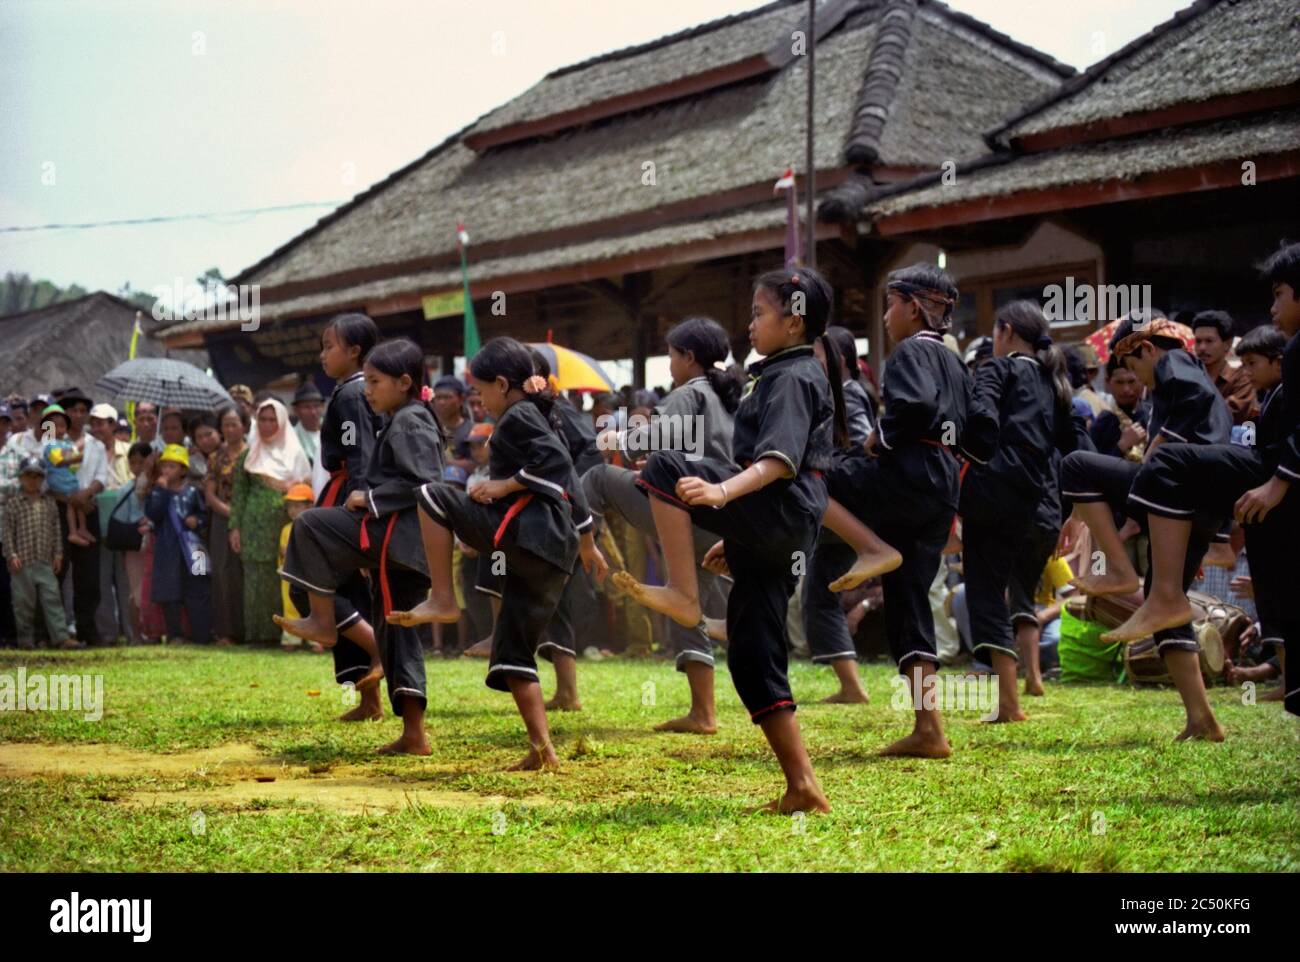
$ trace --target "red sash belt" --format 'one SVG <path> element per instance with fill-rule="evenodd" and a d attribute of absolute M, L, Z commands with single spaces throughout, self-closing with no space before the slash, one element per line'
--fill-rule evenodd
<path fill-rule="evenodd" d="M 494 535 L 493 546 L 498 546 L 510 523 L 530 502 L 534 496 L 532 492 L 524 492 L 512 503 L 506 512 Z"/>
<path fill-rule="evenodd" d="M 329 472 L 330 479 L 321 499 L 320 507 L 332 507 L 336 505 L 339 493 L 348 476 L 347 463 L 345 462 L 339 470 Z"/>
<path fill-rule="evenodd" d="M 381 546 L 379 564 L 379 574 L 383 605 L 383 609 L 385 616 L 391 612 L 391 595 L 387 575 L 387 555 L 392 534 L 399 512 L 393 512 L 389 516 Z M 367 523 L 372 520 L 367 513 L 362 519 L 360 528 L 359 543 L 362 550 L 368 552 L 371 544 L 367 529 Z"/>

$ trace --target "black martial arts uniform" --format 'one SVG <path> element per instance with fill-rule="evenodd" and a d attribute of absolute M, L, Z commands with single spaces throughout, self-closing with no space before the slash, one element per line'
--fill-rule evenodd
<path fill-rule="evenodd" d="M 395 411 L 377 436 L 359 490 L 365 490 L 367 509 L 359 512 L 345 507 L 311 508 L 294 521 L 280 576 L 309 592 L 334 597 L 347 580 L 363 569 L 374 572 L 378 588 L 373 622 L 394 713 L 400 714 L 402 698 L 410 696 L 427 703 L 422 645 L 417 628 L 389 625 L 385 616 L 392 610 L 406 610 L 424 601 L 428 590 L 427 566 L 415 508 L 415 489 L 430 479 L 442 477 L 442 434 L 432 413 L 422 403 L 412 402 Z"/>
<path fill-rule="evenodd" d="M 1006 598 L 1018 561 L 1024 565 L 1016 580 L 1023 585 L 1033 567 L 1032 581 L 1036 584 L 1055 542 L 1036 530 L 1040 507 L 1046 517 L 1059 516 L 1059 504 L 1044 503 L 1044 492 L 1055 488 L 1053 450 L 1068 455 L 1078 444 L 1070 409 L 1059 406 L 1051 377 L 1035 356 L 1015 353 L 990 359 L 979 366 L 974 378 L 981 402 L 997 412 L 998 422 L 994 453 L 987 463 L 974 465 L 962 481 L 959 510 L 962 520 L 963 565 L 973 653 L 981 661 L 992 665 L 991 656 L 998 653 L 1019 659 L 1013 636 L 1013 619 Z M 1029 611 L 1016 614 L 1034 618 L 1031 591 Z"/>
<path fill-rule="evenodd" d="M 316 500 L 317 507 L 343 506 L 350 492 L 364 488 L 363 479 L 376 436 L 383 424 L 383 419 L 372 411 L 364 396 L 364 375 L 359 371 L 336 384 L 330 397 L 320 432 L 320 459 L 331 478 Z M 371 584 L 359 569 L 345 580 L 334 595 L 335 624 L 339 634 L 338 642 L 332 650 L 336 681 L 341 684 L 358 679 L 369 670 L 369 655 L 359 646 L 341 633 L 361 620 L 371 622 Z M 306 589 L 291 584 L 290 597 L 298 611 L 307 613 L 309 605 Z"/>
<path fill-rule="evenodd" d="M 576 658 L 578 638 L 589 638 L 596 608 L 596 595 L 594 582 L 584 568 L 578 564 L 567 582 L 543 642 L 537 647 L 536 656 L 551 661 L 555 650 Z M 593 424 L 590 418 L 563 398 L 555 400 L 553 409 L 559 420 L 562 438 L 579 479 L 588 471 L 605 463 L 598 448 Z"/>
<path fill-rule="evenodd" d="M 938 661 L 929 593 L 959 504 L 959 451 L 978 463 L 991 457 L 997 427 L 995 414 L 980 402 L 967 368 L 936 332 L 923 330 L 899 343 L 886 363 L 883 381 L 884 412 L 877 430 L 879 458 L 848 459 L 835 466 L 828 477 L 830 495 L 903 555 L 902 566 L 882 576 L 886 628 L 892 654 L 903 674 L 912 660 Z"/>
<path fill-rule="evenodd" d="M 502 583 L 502 609 L 495 628 L 486 685 L 496 690 L 509 692 L 508 677 L 538 681 L 535 658 L 577 560 L 579 535 L 593 523 L 565 442 L 533 402 L 524 399 L 510 406 L 495 425 L 490 445 L 489 473 L 493 480 L 513 479 L 528 489 L 488 504 L 473 501 L 465 491 L 443 482 L 432 482 L 417 488 L 418 501 L 423 512 L 483 556 L 504 552 L 505 571 Z"/>
<path fill-rule="evenodd" d="M 1199 360 L 1181 348 L 1168 351 L 1156 364 L 1149 437 L 1163 439 L 1154 453 L 1148 445 L 1148 461 L 1167 443 L 1181 442 L 1192 445 L 1226 445 L 1230 441 L 1232 420 L 1226 404 Z M 1073 503 L 1106 502 L 1113 512 L 1125 514 L 1146 528 L 1146 514 L 1153 506 L 1146 500 L 1132 495 L 1132 487 L 1143 465 L 1120 458 L 1078 450 L 1064 458 L 1061 471 L 1062 497 Z M 1206 550 L 1225 523 L 1222 512 L 1201 512 L 1195 516 L 1184 568 L 1184 591 L 1195 578 Z M 1197 652 L 1199 648 L 1191 623 L 1155 633 L 1158 651 L 1169 647 Z M 1150 591 L 1149 549 L 1145 591 Z"/>
<path fill-rule="evenodd" d="M 738 694 L 756 724 L 774 711 L 796 709 L 788 681 L 788 637 L 786 627 L 789 599 L 812 551 L 827 501 L 824 471 L 830 466 L 833 411 L 830 385 L 809 344 L 784 349 L 750 366 L 751 379 L 734 417 L 733 456 L 742 469 L 763 458 L 778 460 L 790 474 L 718 508 L 686 505 L 675 496 L 678 479 L 695 476 L 713 484 L 735 477 L 737 465 L 712 459 L 689 460 L 682 451 L 652 452 L 637 482 L 642 490 L 688 512 L 694 525 L 722 537 L 733 584 L 727 603 L 728 665 Z"/>
<path fill-rule="evenodd" d="M 841 602 L 841 594 L 830 591 L 829 584 L 848 571 L 856 559 L 856 551 L 828 529 L 822 528 L 803 583 L 802 592 L 802 611 L 806 636 L 813 663 L 825 663 L 846 658 L 857 658 L 857 653 Z M 850 447 L 847 451 L 834 453 L 834 459 L 867 457 L 864 446 L 874 426 L 875 418 L 870 397 L 860 380 L 850 379 L 843 382 L 843 395 Z"/>
<path fill-rule="evenodd" d="M 1263 640 L 1281 641 L 1286 649 L 1284 706 L 1291 714 L 1300 714 L 1300 610 L 1296 606 L 1295 550 L 1300 532 L 1300 334 L 1290 338 L 1283 356 L 1283 381 L 1262 398 L 1253 446 L 1162 444 L 1138 474 L 1129 498 L 1159 516 L 1195 522 L 1197 516 L 1230 514 L 1239 496 L 1276 476 L 1291 485 L 1283 499 L 1261 522 L 1244 525 L 1247 552 Z"/>
<path fill-rule="evenodd" d="M 662 424 L 683 425 L 681 436 L 660 431 L 659 443 L 683 448 L 689 439 L 684 427 L 688 422 L 698 426 L 698 454 L 703 458 L 731 464 L 734 420 L 704 375 L 687 381 L 670 392 L 654 410 L 653 417 L 665 419 Z M 637 530 L 657 539 L 657 533 L 648 501 L 636 484 L 637 473 L 619 466 L 603 463 L 581 476 L 590 509 L 598 525 L 611 510 Z M 684 672 L 686 663 L 692 661 L 714 666 L 714 643 L 703 628 L 688 628 L 669 620 L 669 641 L 675 654 L 676 669 Z M 698 572 L 701 609 L 706 616 L 719 617 L 725 614 L 728 582 L 701 568 Z M 692 527 L 697 563 L 719 539 L 702 528 Z M 649 451 L 631 445 L 625 434 L 624 449 L 629 459 L 635 460 L 648 455 Z"/>

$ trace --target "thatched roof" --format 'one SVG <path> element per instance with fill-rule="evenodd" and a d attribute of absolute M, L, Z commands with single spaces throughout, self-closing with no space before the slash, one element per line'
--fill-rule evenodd
<path fill-rule="evenodd" d="M 235 278 L 236 283 L 261 285 L 263 319 L 321 313 L 392 296 L 429 293 L 458 284 L 455 226 L 462 217 L 471 236 L 471 279 L 486 280 L 560 266 L 595 265 L 632 251 L 662 248 L 782 224 L 782 204 L 770 187 L 782 170 L 804 154 L 805 58 L 797 57 L 777 71 L 561 131 L 476 152 L 464 142 L 468 132 L 564 109 L 635 83 L 653 83 L 726 52 L 728 57 L 770 48 L 803 25 L 806 6 L 799 0 L 786 0 L 558 72 L 358 197 Z M 904 71 L 872 140 L 878 165 L 910 169 L 929 167 L 983 148 L 982 132 L 1003 116 L 1053 88 L 1071 69 L 931 0 L 911 0 L 915 6 L 904 55 Z M 826 4 L 843 13 L 817 43 L 817 166 L 823 185 L 836 183 L 848 169 L 846 155 L 885 8 L 881 0 Z M 233 326 L 232 322 L 200 321 L 174 326 L 168 336 Z M 655 164 L 655 185 L 643 184 L 644 163 Z"/>
<path fill-rule="evenodd" d="M 101 376 L 128 357 L 137 306 L 103 291 L 31 311 L 0 318 L 0 393 L 18 392 L 26 397 L 75 385 L 94 397 L 94 384 Z M 163 326 L 146 312 L 141 326 L 145 335 L 137 343 L 137 357 L 171 357 L 206 368 L 206 350 L 167 350 L 149 335 Z"/>
<path fill-rule="evenodd" d="M 1248 92 L 1287 87 L 1300 83 L 1300 11 L 1293 0 L 1200 0 L 1182 11 L 991 131 L 990 141 L 1005 144 L 1018 137 L 1191 103 Z"/>
<path fill-rule="evenodd" d="M 867 205 L 867 215 L 878 220 L 925 208 L 942 207 L 1036 191 L 1057 191 L 1073 185 L 1094 185 L 1100 188 L 1118 181 L 1137 182 L 1150 175 L 1168 171 L 1199 168 L 1229 162 L 1240 176 L 1240 162 L 1247 160 L 1260 164 L 1270 158 L 1300 151 L 1300 107 L 1284 111 L 1229 119 L 1202 125 L 1160 131 L 1099 143 L 1084 144 L 1043 153 L 1012 157 L 957 176 L 953 184 L 932 183 L 918 188 L 879 192 Z"/>

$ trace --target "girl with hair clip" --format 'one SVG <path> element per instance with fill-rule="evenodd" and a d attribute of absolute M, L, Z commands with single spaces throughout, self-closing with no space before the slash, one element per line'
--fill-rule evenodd
<path fill-rule="evenodd" d="M 544 378 L 536 374 L 530 350 L 510 337 L 497 337 L 487 343 L 469 362 L 469 374 L 489 413 L 496 419 L 490 445 L 489 478 L 470 493 L 436 480 L 412 489 L 420 505 L 419 524 L 431 585 L 428 597 L 408 610 L 391 611 L 389 622 L 406 626 L 435 622 L 452 623 L 460 617 L 451 581 L 453 535 L 484 556 L 502 552 L 505 564 L 501 611 L 495 627 L 486 685 L 492 689 L 511 693 L 527 730 L 530 749 L 513 770 L 532 770 L 559 767 L 552 744 L 534 658 L 578 559 L 601 582 L 607 566 L 592 537 L 592 521 Z"/>
<path fill-rule="evenodd" d="M 887 746 L 881 754 L 942 758 L 952 753 L 933 697 L 924 697 L 935 681 L 938 662 L 929 590 L 939 566 L 957 508 L 960 470 L 959 451 L 976 460 L 987 460 L 997 432 L 996 419 L 976 401 L 972 379 L 960 357 L 945 346 L 942 336 L 959 295 L 949 275 L 932 264 L 917 264 L 891 273 L 887 283 L 884 324 L 894 348 L 885 366 L 882 389 L 885 410 L 865 446 L 870 458 L 845 458 L 834 465 L 828 476 L 829 494 L 857 519 L 902 552 L 898 565 L 882 573 L 885 623 L 890 647 L 901 674 L 910 680 L 915 716 L 913 733 Z M 853 571 L 833 584 L 833 591 L 851 587 L 860 581 Z"/>
<path fill-rule="evenodd" d="M 423 384 L 423 353 L 415 343 L 405 338 L 380 343 L 367 354 L 364 365 L 365 397 L 371 410 L 388 418 L 375 440 L 363 477 L 341 506 L 310 508 L 294 521 L 280 574 L 286 580 L 308 592 L 309 616 L 299 619 L 274 618 L 287 632 L 332 648 L 338 643 L 335 597 L 350 577 L 362 570 L 374 571 L 379 593 L 374 605 L 385 613 L 417 603 L 426 595 L 427 570 L 419 533 L 414 490 L 429 477 L 441 477 L 443 435 Z M 427 701 L 422 643 L 417 630 L 378 622 L 377 645 L 393 711 L 403 718 L 403 734 L 379 752 L 428 755 L 430 750 L 423 722 Z"/>
<path fill-rule="evenodd" d="M 678 323 L 667 334 L 670 374 L 675 387 L 653 411 L 659 429 L 658 449 L 688 450 L 690 455 L 731 465 L 733 417 L 740 400 L 742 380 L 737 370 L 724 365 L 731 349 L 725 330 L 711 318 L 695 316 Z M 658 724 L 654 730 L 708 735 L 717 733 L 714 691 L 714 642 L 720 619 L 705 617 L 699 625 L 688 628 L 670 620 L 669 629 L 677 670 L 686 674 L 692 699 L 687 714 Z M 584 491 L 598 526 L 610 512 L 649 536 L 657 534 L 650 503 L 637 486 L 637 472 L 619 466 L 603 464 L 583 476 Z M 650 453 L 643 439 L 625 430 L 604 430 L 599 441 L 605 449 L 618 448 L 632 464 L 641 461 Z M 727 606 L 725 581 L 706 570 L 699 574 L 704 614 L 721 615 Z M 693 527 L 695 555 L 700 562 L 718 539 L 699 526 Z"/>
<path fill-rule="evenodd" d="M 1052 342 L 1047 321 L 1037 303 L 1020 299 L 998 310 L 993 329 L 993 357 L 980 365 L 974 379 L 981 402 L 998 415 L 993 457 L 970 468 L 961 485 L 959 512 L 962 519 L 963 564 L 974 654 L 994 668 L 999 680 L 999 704 L 995 722 L 1022 721 L 1028 717 L 1020 708 L 1017 689 L 1018 649 L 1022 625 L 1035 650 L 1025 656 L 1036 665 L 1037 618 L 1032 604 L 1033 592 L 1056 545 L 1060 524 L 1059 495 L 1043 505 L 1045 491 L 1055 495 L 1057 462 L 1052 453 L 1068 454 L 1079 447 L 1092 450 L 1083 430 L 1076 432 L 1064 354 Z M 1049 528 L 1037 523 L 1041 508 L 1058 523 Z M 1010 585 L 1017 610 L 1008 610 L 1007 593 Z"/>
<path fill-rule="evenodd" d="M 830 285 L 814 270 L 797 268 L 766 273 L 755 280 L 749 342 L 763 358 L 748 369 L 751 377 L 736 412 L 732 441 L 736 464 L 708 459 L 691 461 L 680 450 L 651 453 L 637 483 L 648 494 L 667 569 L 666 586 L 639 585 L 626 571 L 615 575 L 616 583 L 639 602 L 690 629 L 702 620 L 691 526 L 714 532 L 723 539 L 709 550 L 704 563 L 718 574 L 728 570 L 734 581 L 727 605 L 728 665 L 740 698 L 776 754 L 786 780 L 785 792 L 763 810 L 782 813 L 830 810 L 802 741 L 788 680 L 787 603 L 806 565 L 828 505 L 824 471 L 830 466 L 832 443 L 843 444 L 847 436 L 840 380 L 828 377 L 813 355 L 812 342 L 819 339 L 835 371 L 840 361 L 837 349 L 824 334 L 833 302 Z"/>
<path fill-rule="evenodd" d="M 345 313 L 331 319 L 321 333 L 320 361 L 325 374 L 336 381 L 321 425 L 319 450 L 322 465 L 330 476 L 315 505 L 324 508 L 343 505 L 352 492 L 364 488 L 364 477 L 375 439 L 383 423 L 366 402 L 363 361 L 379 339 L 375 321 L 362 313 Z M 333 597 L 335 626 L 340 638 L 332 650 L 337 683 L 354 685 L 360 694 L 360 703 L 339 717 L 341 721 L 358 721 L 381 718 L 383 713 L 377 673 L 370 673 L 370 651 L 375 649 L 369 582 L 359 569 L 342 583 Z M 292 584 L 288 591 L 297 611 L 309 611 L 310 603 L 306 589 Z"/>

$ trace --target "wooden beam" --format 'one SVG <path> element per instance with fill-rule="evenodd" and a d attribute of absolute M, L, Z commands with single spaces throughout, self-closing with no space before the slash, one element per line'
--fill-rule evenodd
<path fill-rule="evenodd" d="M 1178 169 L 1140 176 L 1130 180 L 1117 178 L 1109 181 L 1042 188 L 918 209 L 878 219 L 874 226 L 879 236 L 890 236 L 1000 219 L 1200 191 L 1237 187 L 1243 189 L 1241 161 L 1231 160 L 1201 167 Z M 1256 158 L 1256 183 L 1300 175 L 1300 154 L 1284 153 Z"/>
<path fill-rule="evenodd" d="M 1284 86 L 1215 97 L 1201 101 L 1180 103 L 1167 107 L 1063 127 L 1013 138 L 1010 143 L 1017 149 L 1030 154 L 1080 144 L 1108 140 L 1171 127 L 1200 123 L 1223 118 L 1269 110 L 1283 109 L 1300 104 L 1300 82 Z"/>

